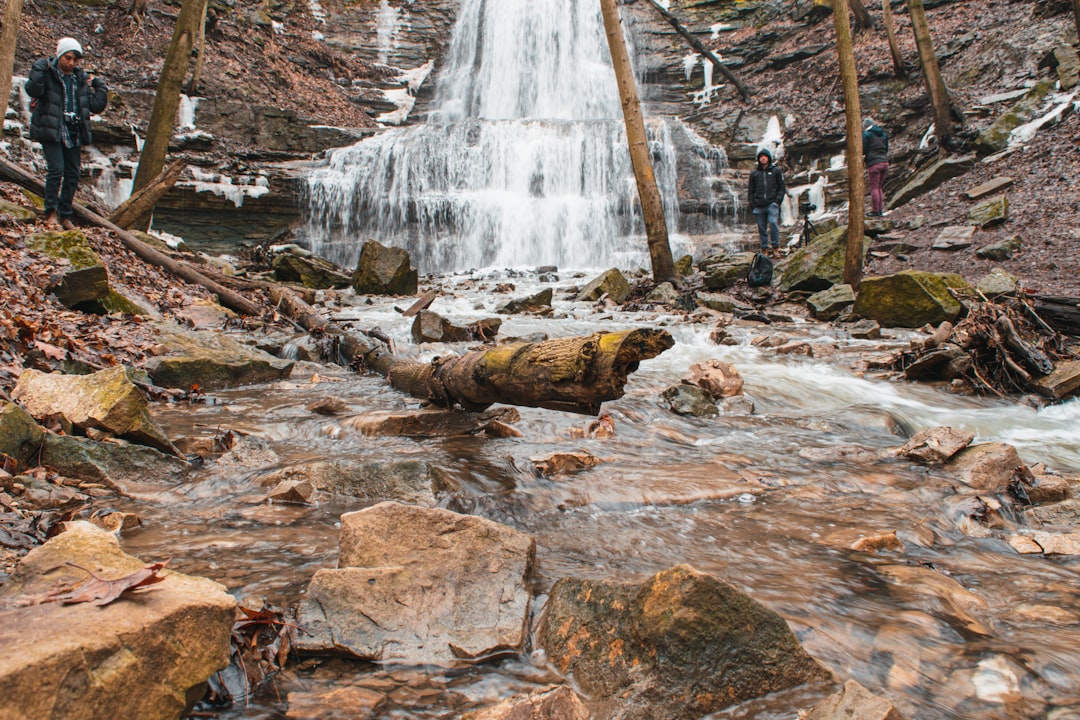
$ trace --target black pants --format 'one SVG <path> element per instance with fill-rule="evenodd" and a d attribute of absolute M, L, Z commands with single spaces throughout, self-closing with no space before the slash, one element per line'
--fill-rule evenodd
<path fill-rule="evenodd" d="M 62 142 L 43 142 L 42 146 L 47 164 L 47 171 L 45 181 L 44 213 L 57 212 L 61 218 L 70 218 L 73 214 L 72 204 L 81 172 L 81 147 L 65 148 Z"/>

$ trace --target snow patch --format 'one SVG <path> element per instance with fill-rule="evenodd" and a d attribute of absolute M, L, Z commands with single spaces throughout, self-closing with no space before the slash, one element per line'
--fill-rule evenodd
<path fill-rule="evenodd" d="M 768 150 L 772 156 L 774 162 L 777 162 L 784 157 L 784 147 L 783 134 L 779 120 L 776 116 L 772 116 L 769 120 L 764 134 L 758 143 L 755 151 L 755 155 L 763 149 Z"/>
<path fill-rule="evenodd" d="M 247 175 L 239 178 L 239 184 L 235 184 L 233 178 L 226 175 L 206 171 L 192 166 L 191 171 L 194 183 L 183 183 L 190 186 L 197 192 L 210 192 L 219 197 L 223 197 L 231 201 L 237 208 L 241 207 L 245 198 L 257 198 L 267 194 L 269 190 L 269 182 L 265 176 L 252 177 Z"/>
<path fill-rule="evenodd" d="M 1031 121 L 1012 130 L 1009 137 L 1008 146 L 1013 147 L 1024 144 L 1032 140 L 1043 126 L 1056 124 L 1068 112 L 1074 111 L 1077 105 L 1075 101 L 1077 94 L 1075 92 L 1067 95 L 1059 94 L 1052 95 L 1050 99 L 1051 108 L 1049 112 Z"/>

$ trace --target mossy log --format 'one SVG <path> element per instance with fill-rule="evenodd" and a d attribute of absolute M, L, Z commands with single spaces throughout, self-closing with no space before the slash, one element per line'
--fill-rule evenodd
<path fill-rule="evenodd" d="M 348 332 L 327 321 L 292 291 L 281 289 L 271 294 L 279 309 L 312 333 L 335 335 L 340 354 L 347 364 L 372 370 L 385 377 L 395 389 L 442 407 L 458 406 L 471 411 L 482 410 L 496 403 L 597 415 L 603 402 L 621 398 L 629 374 L 637 370 L 640 361 L 655 357 L 675 343 L 667 331 L 656 329 L 638 329 L 613 332 L 598 332 L 588 336 L 551 339 L 534 343 L 523 342 L 502 344 L 475 350 L 460 356 L 440 357 L 428 364 L 398 357 L 384 346 Z"/>

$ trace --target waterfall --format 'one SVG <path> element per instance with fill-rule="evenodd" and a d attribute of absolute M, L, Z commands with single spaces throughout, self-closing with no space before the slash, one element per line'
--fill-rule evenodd
<path fill-rule="evenodd" d="M 361 242 L 369 238 L 407 249 L 422 272 L 462 270 L 470 267 L 548 265 L 584 268 L 646 265 L 647 252 L 617 90 L 598 3 L 569 0 L 463 0 L 435 95 L 435 107 L 426 124 L 393 129 L 331 153 L 326 164 L 307 176 L 308 216 L 307 236 L 315 252 L 344 266 L 354 265 Z M 724 153 L 708 146 L 677 121 L 650 122 L 650 139 L 656 175 L 664 197 L 670 234 L 678 231 L 680 200 L 676 191 L 687 164 L 701 177 L 714 178 L 727 166 Z M 693 206 L 726 206 L 725 201 L 694 196 Z M 690 152 L 674 152 L 675 135 Z M 706 182 L 694 186 L 710 188 L 718 183 Z"/>

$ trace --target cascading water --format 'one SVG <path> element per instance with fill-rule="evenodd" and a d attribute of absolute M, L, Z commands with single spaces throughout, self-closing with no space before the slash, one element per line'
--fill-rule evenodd
<path fill-rule="evenodd" d="M 369 238 L 408 249 L 423 273 L 489 266 L 557 265 L 583 268 L 643 262 L 646 254 L 620 106 L 598 4 L 558 0 L 464 0 L 436 92 L 436 108 L 426 125 L 394 129 L 332 154 L 327 164 L 308 176 L 309 238 L 315 252 L 348 267 L 355 262 L 361 241 Z M 653 123 L 651 146 L 671 234 L 679 230 L 679 178 L 690 173 L 699 179 L 688 184 L 706 190 L 692 198 L 695 209 L 717 217 L 731 208 L 733 195 L 721 187 L 719 196 L 711 198 L 717 175 L 726 167 L 726 157 L 677 122 Z"/>

